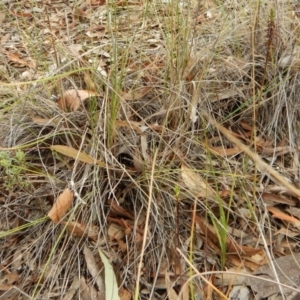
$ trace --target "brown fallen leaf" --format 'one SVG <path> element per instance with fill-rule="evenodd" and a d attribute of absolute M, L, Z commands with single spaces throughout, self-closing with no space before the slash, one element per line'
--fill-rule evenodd
<path fill-rule="evenodd" d="M 17 273 L 8 273 L 4 275 L 2 273 L 0 280 L 0 285 L 4 284 L 3 285 L 4 287 L 7 286 L 11 286 L 16 282 L 18 281 L 20 277 L 19 276 Z M 5 289 L 6 291 L 6 288 Z"/>
<path fill-rule="evenodd" d="M 209 150 L 210 150 L 215 154 L 223 156 L 230 156 L 235 155 L 241 152 L 242 151 L 238 148 L 237 147 L 231 148 L 216 147 L 208 146 Z"/>
<path fill-rule="evenodd" d="M 85 245 L 83 251 L 87 267 L 87 268 L 89 271 L 89 272 L 95 281 L 98 287 L 99 292 L 100 292 L 101 300 L 105 300 L 105 289 L 104 274 L 101 270 L 94 257 L 91 250 Z"/>
<path fill-rule="evenodd" d="M 119 290 L 119 294 L 120 300 L 131 300 L 132 296 L 132 293 L 123 287 L 122 286 Z"/>
<path fill-rule="evenodd" d="M 87 90 L 79 90 L 72 89 L 65 91 L 62 96 L 57 102 L 58 105 L 62 110 L 67 111 L 65 110 L 69 109 L 72 111 L 76 111 L 85 100 L 90 97 L 95 96 L 99 96 L 99 94 L 95 92 Z"/>
<path fill-rule="evenodd" d="M 33 117 L 31 118 L 34 123 L 41 126 L 50 126 L 54 127 L 58 126 L 59 122 L 53 119 L 45 118 L 35 117 Z"/>
<path fill-rule="evenodd" d="M 25 59 L 20 58 L 18 54 L 7 52 L 9 51 L 4 51 L 2 50 L 6 55 L 8 59 L 9 60 L 13 62 L 21 65 L 22 66 L 26 66 L 30 68 L 35 69 L 36 65 L 35 63 L 28 58 L 27 60 Z"/>
<path fill-rule="evenodd" d="M 271 193 L 263 192 L 261 195 L 262 199 L 267 203 L 265 204 L 272 204 L 270 205 L 279 204 L 285 204 L 295 206 L 296 204 L 296 200 L 287 198 L 287 197 L 276 195 Z"/>
<path fill-rule="evenodd" d="M 262 253 L 262 249 L 256 249 L 251 247 L 240 245 L 236 242 L 229 238 L 227 238 L 226 241 L 226 248 L 228 253 L 233 254 L 237 254 L 241 256 L 252 256 L 258 253 Z M 202 232 L 206 234 L 207 238 L 212 241 L 215 245 L 219 245 L 219 240 L 217 235 L 214 230 L 213 226 L 209 225 L 198 216 L 195 216 L 195 220 L 196 222 L 199 226 L 201 228 Z"/>
<path fill-rule="evenodd" d="M 180 300 L 179 296 L 178 296 L 173 287 L 174 287 L 174 282 L 171 281 L 168 271 L 167 273 L 166 271 L 165 278 L 166 285 L 168 297 L 169 300 Z"/>
<path fill-rule="evenodd" d="M 99 230 L 100 229 L 96 226 L 86 224 L 82 224 L 78 222 L 62 222 L 62 224 L 66 226 L 67 231 L 72 234 L 79 237 L 87 237 L 95 241 L 96 241 L 98 236 Z"/>
<path fill-rule="evenodd" d="M 81 276 L 80 279 L 80 295 L 83 300 L 99 300 L 98 293 L 94 286 L 91 284 L 87 285 L 86 281 L 84 276 Z"/>
<path fill-rule="evenodd" d="M 93 159 L 93 158 L 84 152 L 80 152 L 80 151 L 68 146 L 60 145 L 53 145 L 49 148 L 52 150 L 54 150 L 62 154 L 79 161 L 90 164 L 94 164 L 94 163 L 100 166 L 105 168 L 106 166 L 106 164 L 98 160 Z"/>
<path fill-rule="evenodd" d="M 76 293 L 79 288 L 79 277 L 76 275 L 75 275 L 72 282 L 71 286 L 68 288 L 68 292 L 66 293 L 62 299 L 63 300 L 70 300 L 74 299 Z"/>
<path fill-rule="evenodd" d="M 212 189 L 196 171 L 190 168 L 187 165 L 183 164 L 181 166 L 181 174 L 183 181 L 185 185 L 192 194 L 196 197 L 204 197 L 213 198 L 215 197 L 215 193 Z"/>
<path fill-rule="evenodd" d="M 69 188 L 68 188 L 64 190 L 64 191 L 57 199 L 53 205 L 51 209 L 48 214 L 49 217 L 54 223 L 58 223 L 63 217 L 71 206 L 74 199 L 74 195 Z"/>
<path fill-rule="evenodd" d="M 138 100 L 140 99 L 150 92 L 151 88 L 152 87 L 145 87 L 139 92 L 135 91 L 123 92 L 120 93 L 121 97 L 125 100 Z"/>
<path fill-rule="evenodd" d="M 125 235 L 124 228 L 114 223 L 110 224 L 107 230 L 107 233 L 110 238 L 115 239 L 122 239 Z"/>
<path fill-rule="evenodd" d="M 135 218 L 134 214 L 132 212 L 128 211 L 127 211 L 117 203 L 117 201 L 113 200 L 108 200 L 108 204 L 110 205 L 110 214 L 112 214 L 123 217 L 126 217 L 132 220 L 136 219 Z"/>
<path fill-rule="evenodd" d="M 287 221 L 294 224 L 298 226 L 300 225 L 300 220 L 295 218 L 296 217 L 290 216 L 284 213 L 278 209 L 274 207 L 270 206 L 271 207 L 267 207 L 267 210 L 273 214 L 271 215 L 275 218 L 282 219 L 280 220 Z"/>
<path fill-rule="evenodd" d="M 116 120 L 115 122 L 115 126 L 118 127 L 127 127 L 127 128 L 135 130 L 137 133 L 142 134 L 142 132 L 143 132 L 141 128 L 142 124 L 140 122 L 130 121 L 126 121 Z"/>

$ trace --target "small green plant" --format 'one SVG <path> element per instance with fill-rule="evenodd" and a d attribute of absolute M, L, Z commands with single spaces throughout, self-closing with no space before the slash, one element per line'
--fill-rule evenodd
<path fill-rule="evenodd" d="M 4 174 L 3 178 L 5 187 L 9 190 L 18 185 L 24 188 L 28 187 L 29 183 L 29 182 L 25 180 L 24 182 L 23 177 L 25 174 L 25 170 L 27 169 L 27 165 L 25 157 L 25 153 L 22 150 L 18 149 L 14 156 L 10 153 L 5 151 L 0 151 L 0 165 L 3 169 Z"/>

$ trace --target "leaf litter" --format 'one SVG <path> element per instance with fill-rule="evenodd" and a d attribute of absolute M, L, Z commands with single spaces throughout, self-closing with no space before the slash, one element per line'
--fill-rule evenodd
<path fill-rule="evenodd" d="M 132 299 L 137 286 L 141 286 L 140 299 L 178 299 L 180 292 L 184 298 L 217 299 L 222 294 L 234 300 L 241 296 L 271 299 L 280 292 L 287 297 L 298 296 L 285 287 L 280 288 L 280 283 L 298 289 L 297 266 L 299 234 L 299 128 L 298 124 L 299 48 L 296 44 L 299 4 L 267 2 L 268 9 L 259 12 L 246 1 L 230 4 L 210 1 L 205 4 L 190 1 L 168 2 L 81 1 L 80 2 L 20 1 L 16 3 L 1 2 L 0 93 L 1 132 L 0 139 L 0 238 L 1 272 L 0 297 L 22 298 L 105 299 L 104 291 L 109 285 L 107 278 L 114 278 L 113 298 Z M 213 272 L 206 277 L 193 278 L 194 287 L 184 288 L 192 274 L 176 253 L 178 247 L 199 272 Z M 227 285 L 225 278 L 226 270 L 234 270 L 237 276 L 245 272 L 258 278 L 242 282 L 243 288 L 233 280 Z M 136 278 L 136 267 L 139 262 L 143 237 L 148 239 L 140 278 Z M 285 23 L 275 25 L 272 15 L 274 9 L 285 18 Z M 149 201 L 152 194 L 151 216 L 145 232 L 146 212 Z M 226 251 L 225 270 L 221 266 L 220 257 L 225 245 Z M 98 254 L 105 253 L 105 277 Z M 248 14 L 253 8 L 258 14 L 259 24 Z M 221 225 L 226 227 L 226 236 L 220 245 Z M 17 160 L 17 149 L 22 149 L 26 160 Z M 224 270 L 224 277 L 216 280 L 212 273 Z M 7 182 L 17 178 L 17 184 L 7 191 Z M 256 29 L 254 38 L 250 36 L 249 24 Z M 273 281 L 270 287 L 261 274 Z M 211 221 L 213 216 L 219 222 L 217 227 Z M 38 222 L 33 226 L 21 227 L 31 222 Z M 120 157 L 125 153 L 131 162 Z"/>

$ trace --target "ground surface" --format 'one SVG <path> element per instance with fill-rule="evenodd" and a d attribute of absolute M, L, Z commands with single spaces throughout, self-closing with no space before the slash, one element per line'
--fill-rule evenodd
<path fill-rule="evenodd" d="M 299 42 L 300 8 L 297 1 L 121 1 L 86 0 L 70 1 L 3 0 L 0 6 L 0 299 L 7 299 L 171 299 L 298 299 L 300 201 L 299 178 L 299 68 L 300 50 Z M 109 269 L 102 255 L 107 258 L 117 282 L 111 288 L 114 276 L 105 272 Z M 118 288 L 119 296 L 108 296 Z"/>

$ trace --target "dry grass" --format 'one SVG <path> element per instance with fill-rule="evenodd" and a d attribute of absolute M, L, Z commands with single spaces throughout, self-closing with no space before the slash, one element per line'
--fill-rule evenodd
<path fill-rule="evenodd" d="M 71 298 L 67 298 L 78 278 L 84 278 L 91 287 L 95 280 L 88 274 L 82 248 L 87 244 L 92 250 L 102 249 L 113 265 L 120 286 L 140 299 L 173 299 L 171 295 L 167 298 L 165 273 L 169 274 L 177 292 L 195 272 L 184 258 L 199 272 L 222 271 L 232 268 L 234 272 L 244 269 L 250 272 L 274 258 L 299 252 L 297 227 L 290 227 L 282 217 L 274 218 L 266 206 L 266 201 L 280 201 L 279 209 L 285 213 L 290 204 L 296 209 L 298 199 L 265 172 L 232 142 L 220 132 L 214 122 L 221 124 L 291 183 L 299 180 L 299 45 L 299 5 L 294 1 L 179 1 L 109 2 L 99 6 L 100 1 L 20 1 L 0 4 L 0 10 L 6 18 L 2 20 L 0 58 L 0 145 L 1 149 L 0 166 L 0 238 L 1 276 L 7 280 L 0 283 L 11 289 L 0 291 L 5 299 L 85 299 L 77 288 Z M 68 186 L 75 192 L 74 206 L 66 218 L 96 229 L 96 236 L 70 234 L 61 226 L 44 219 L 57 197 Z M 221 299 L 215 289 L 227 296 L 231 289 L 210 274 L 201 278 L 198 274 L 190 287 L 190 299 Z M 60 108 L 56 101 L 69 89 L 94 91 L 97 95 L 84 100 L 76 111 Z M 51 150 L 51 145 L 63 145 L 77 149 L 104 163 L 105 167 L 95 164 L 88 164 Z M 291 65 L 282 59 L 294 51 Z M 280 228 L 292 230 L 293 234 L 277 234 Z M 245 254 L 243 246 L 248 246 L 251 251 Z"/>

